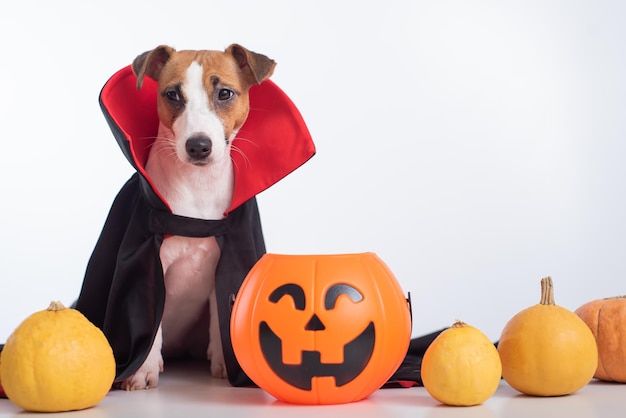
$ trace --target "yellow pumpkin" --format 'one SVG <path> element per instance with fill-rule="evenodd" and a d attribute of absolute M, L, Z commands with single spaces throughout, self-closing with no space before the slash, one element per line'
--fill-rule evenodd
<path fill-rule="evenodd" d="M 2 384 L 8 398 L 23 409 L 38 412 L 57 412 L 84 409 L 95 405 L 103 399 L 111 388 L 115 375 L 115 361 L 112 350 L 104 334 L 81 313 L 74 309 L 67 309 L 59 302 L 52 302 L 47 310 L 36 312 L 23 321 L 8 338 L 2 352 L 2 361 L 0 365 Z"/>
<path fill-rule="evenodd" d="M 626 383 L 626 296 L 618 296 L 609 298 L 594 300 L 579 307 L 575 312 L 589 327 L 596 339 L 599 355 L 597 368 L 594 377 L 601 380 Z"/>
<path fill-rule="evenodd" d="M 421 368 L 421 374 L 423 385 L 429 394 L 438 401 L 445 404 L 459 406 L 469 406 L 481 404 L 495 393 L 499 385 L 502 370 L 500 358 L 495 346 L 479 329 L 458 321 L 449 328 L 440 333 L 427 349 L 424 355 Z"/>
<path fill-rule="evenodd" d="M 523 310 L 510 319 L 503 330 L 497 347 L 501 357 L 503 377 L 510 386 L 524 394 L 538 396 L 558 396 L 573 393 L 585 386 L 592 378 L 597 366 L 598 354 L 595 340 L 588 326 L 573 312 L 555 304 L 552 281 L 549 276 L 541 280 L 542 290 L 540 303 Z"/>

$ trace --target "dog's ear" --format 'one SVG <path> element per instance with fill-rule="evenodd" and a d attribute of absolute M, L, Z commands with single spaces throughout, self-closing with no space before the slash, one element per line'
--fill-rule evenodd
<path fill-rule="evenodd" d="M 132 69 L 137 78 L 136 86 L 138 90 L 142 87 L 144 76 L 147 76 L 155 80 L 158 80 L 159 75 L 163 67 L 170 57 L 175 51 L 175 49 L 166 45 L 161 45 L 154 49 L 143 53 L 135 58 L 132 64 Z"/>
<path fill-rule="evenodd" d="M 232 44 L 226 49 L 226 53 L 231 54 L 235 59 L 241 69 L 249 74 L 251 78 L 251 84 L 258 84 L 270 77 L 273 73 L 276 63 L 275 61 L 262 54 L 257 53 L 250 51 L 238 44 Z"/>

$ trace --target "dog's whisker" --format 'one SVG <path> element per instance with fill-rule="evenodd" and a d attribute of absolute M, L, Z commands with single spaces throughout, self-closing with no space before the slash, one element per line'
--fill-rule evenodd
<path fill-rule="evenodd" d="M 240 169 L 239 168 L 236 161 L 231 157 L 231 159 L 235 173 L 236 172 Z"/>
<path fill-rule="evenodd" d="M 237 136 L 232 142 L 234 143 L 235 141 L 240 140 L 243 142 L 246 142 L 255 146 L 258 148 L 259 148 L 259 146 L 255 141 L 242 136 Z"/>
<path fill-rule="evenodd" d="M 250 109 L 250 113 L 254 112 L 258 112 L 269 113 L 270 111 L 270 110 L 265 108 L 259 107 L 251 107 Z"/>
<path fill-rule="evenodd" d="M 258 144 L 254 141 L 250 139 L 243 136 L 237 136 L 233 142 L 231 146 L 233 150 L 243 157 L 244 161 L 245 161 L 247 166 L 251 166 L 250 160 L 243 150 L 235 145 L 235 140 L 238 140 L 242 142 L 245 142 L 254 146 L 258 148 L 260 148 Z"/>
<path fill-rule="evenodd" d="M 158 140 L 165 140 L 167 141 L 163 143 L 169 143 L 167 142 L 168 138 L 167 137 L 157 136 L 149 136 L 140 138 L 141 140 L 142 141 L 146 141 L 145 148 L 144 149 L 148 150 L 152 148 L 156 144 Z M 146 142 L 149 140 L 150 140 L 150 142 Z M 174 146 L 172 143 L 172 147 Z"/>
<path fill-rule="evenodd" d="M 158 148 L 154 148 L 156 149 L 158 153 L 165 153 L 169 152 L 171 154 L 165 154 L 168 156 L 175 155 L 176 153 L 176 148 L 174 144 L 171 144 L 167 143 L 165 144 L 161 144 Z"/>
<path fill-rule="evenodd" d="M 149 136 L 140 138 L 141 141 L 147 140 L 151 140 L 151 144 L 150 145 L 155 142 L 155 141 L 160 139 L 164 140 L 168 140 L 170 138 L 166 137 L 160 136 L 156 135 L 158 136 Z"/>
<path fill-rule="evenodd" d="M 235 146 L 231 146 L 231 149 L 235 152 L 242 156 L 243 159 L 246 164 L 246 166 L 252 166 L 251 162 L 247 155 L 239 148 Z M 230 158 L 232 159 L 234 163 L 234 159 Z"/>

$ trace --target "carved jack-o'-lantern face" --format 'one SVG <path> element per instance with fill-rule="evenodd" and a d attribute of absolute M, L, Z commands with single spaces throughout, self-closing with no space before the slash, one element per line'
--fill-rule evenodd
<path fill-rule="evenodd" d="M 375 324 L 364 315 L 359 322 L 365 323 L 360 333 L 351 340 L 345 342 L 345 336 L 333 335 L 333 331 L 330 327 L 335 326 L 336 331 L 340 331 L 341 327 L 337 320 L 333 321 L 330 315 L 337 315 L 341 316 L 341 312 L 333 312 L 328 316 L 329 330 L 315 311 L 311 316 L 302 327 L 297 327 L 307 332 L 319 332 L 318 337 L 327 339 L 326 343 L 337 346 L 333 349 L 341 349 L 342 358 L 330 359 L 322 362 L 322 352 L 302 349 L 301 353 L 294 353 L 301 356 L 299 364 L 286 364 L 283 358 L 283 339 L 277 335 L 267 321 L 261 321 L 259 327 L 259 340 L 261 349 L 269 366 L 275 374 L 289 384 L 297 388 L 311 391 L 313 378 L 328 376 L 334 377 L 336 386 L 341 387 L 356 378 L 363 370 L 370 360 L 373 351 L 375 340 Z M 333 284 L 325 293 L 323 310 L 327 311 L 338 310 L 337 303 L 340 296 L 344 296 L 353 303 L 363 302 L 363 296 L 359 290 L 350 285 L 342 283 Z M 293 282 L 281 286 L 272 292 L 269 299 L 273 303 L 277 303 L 287 295 L 292 298 L 295 311 L 305 311 L 306 305 L 306 295 L 303 288 Z M 293 338 L 289 330 L 282 330 L 287 332 L 285 341 L 287 345 Z M 342 308 L 346 310 L 355 309 L 348 302 L 344 302 Z M 287 310 L 292 309 L 291 305 L 286 308 L 280 308 L 287 314 Z M 354 323 L 352 329 L 359 331 L 360 327 Z M 324 341 L 317 341 L 318 345 L 324 345 Z M 291 343 L 299 344 L 298 339 Z"/>
<path fill-rule="evenodd" d="M 410 339 L 410 310 L 398 282 L 383 262 L 372 253 L 341 255 L 288 255 L 266 254 L 249 273 L 236 298 L 231 321 L 231 336 L 234 351 L 242 368 L 257 385 L 279 399 L 287 402 L 311 404 L 343 403 L 363 399 L 384 384 L 402 362 Z"/>

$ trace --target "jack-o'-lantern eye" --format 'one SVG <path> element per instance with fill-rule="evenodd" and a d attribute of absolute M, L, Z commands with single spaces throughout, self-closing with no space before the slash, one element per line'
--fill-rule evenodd
<path fill-rule="evenodd" d="M 331 286 L 327 292 L 325 298 L 325 310 L 331 310 L 335 307 L 337 300 L 341 295 L 345 295 L 350 298 L 352 302 L 356 303 L 362 300 L 363 296 L 360 291 L 352 286 L 345 284 L 336 284 Z"/>
<path fill-rule="evenodd" d="M 281 286 L 274 290 L 269 297 L 269 301 L 273 303 L 277 303 L 281 298 L 285 296 L 289 296 L 293 299 L 294 305 L 297 310 L 303 311 L 306 306 L 306 299 L 304 291 L 298 284 L 289 283 Z"/>

